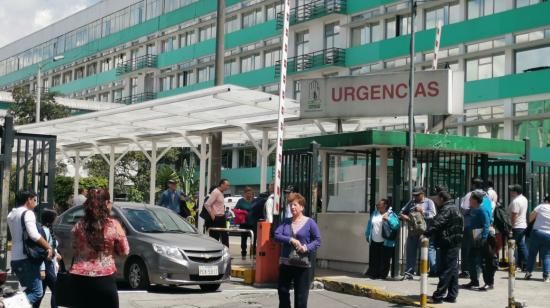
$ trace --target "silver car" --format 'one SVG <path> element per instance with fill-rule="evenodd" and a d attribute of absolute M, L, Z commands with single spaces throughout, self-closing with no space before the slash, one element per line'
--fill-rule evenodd
<path fill-rule="evenodd" d="M 130 254 L 125 258 L 116 258 L 117 271 L 117 279 L 126 281 L 132 289 L 147 289 L 150 284 L 169 285 L 199 285 L 203 291 L 216 291 L 222 283 L 230 280 L 231 261 L 228 248 L 216 241 L 204 235 L 199 234 L 194 227 L 175 213 L 165 208 L 157 206 L 147 206 L 143 204 L 115 202 L 111 213 L 112 217 L 118 219 L 126 230 L 130 248 Z M 60 216 L 53 227 L 54 233 L 59 243 L 58 250 L 65 260 L 72 260 L 73 255 L 71 230 L 76 222 L 84 216 L 84 210 L 81 205 L 68 210 Z"/>

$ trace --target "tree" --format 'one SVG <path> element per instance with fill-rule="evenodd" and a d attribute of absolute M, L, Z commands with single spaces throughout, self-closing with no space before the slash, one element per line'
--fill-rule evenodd
<path fill-rule="evenodd" d="M 14 124 L 19 125 L 34 123 L 36 120 L 36 103 L 35 96 L 29 93 L 28 89 L 21 87 L 17 87 L 13 89 L 12 94 L 15 103 L 10 106 L 9 112 L 14 118 Z M 41 107 L 40 120 L 45 121 L 68 117 L 71 112 L 69 108 L 56 103 L 55 98 L 60 93 L 52 92 L 42 94 L 41 99 Z"/>

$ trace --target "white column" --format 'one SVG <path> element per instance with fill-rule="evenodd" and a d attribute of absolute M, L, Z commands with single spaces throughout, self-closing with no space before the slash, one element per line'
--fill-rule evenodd
<path fill-rule="evenodd" d="M 208 176 L 206 184 L 206 190 L 210 189 L 211 185 L 212 186 L 210 173 L 211 175 L 212 171 L 212 153 L 211 149 L 212 141 L 212 136 L 209 136 L 209 149 L 207 155 L 208 163 L 207 161 L 208 167 Z"/>
<path fill-rule="evenodd" d="M 156 141 L 151 141 L 152 146 L 151 153 L 151 157 L 150 162 L 151 166 L 150 183 L 150 191 L 149 189 L 150 196 L 150 200 L 149 205 L 153 206 L 155 201 L 156 182 L 157 166 L 157 145 Z"/>
<path fill-rule="evenodd" d="M 73 191 L 75 200 L 78 195 L 79 184 L 80 174 L 80 167 L 81 163 L 80 152 L 81 151 L 77 150 L 75 152 L 74 169 L 75 167 L 74 182 L 73 189 L 75 190 Z"/>
<path fill-rule="evenodd" d="M 268 136 L 268 132 L 267 130 L 263 130 L 261 149 L 261 153 L 260 180 L 260 188 L 259 192 L 261 192 L 267 189 L 267 179 L 266 181 L 267 176 L 268 160 L 269 154 L 268 143 L 269 141 Z"/>
<path fill-rule="evenodd" d="M 378 175 L 379 175 L 379 194 L 380 198 L 387 198 L 387 192 L 388 194 L 387 187 L 387 169 L 388 151 L 386 148 L 382 148 L 378 150 L 380 163 Z"/>
<path fill-rule="evenodd" d="M 207 157 L 206 146 L 206 135 L 201 135 L 201 142 L 200 153 L 199 160 L 200 158 L 199 177 L 199 213 L 201 212 L 204 202 L 206 194 L 206 190 L 205 186 L 206 182 L 206 161 Z M 204 220 L 199 217 L 199 232 L 202 232 L 204 224 Z"/>
<path fill-rule="evenodd" d="M 115 200 L 114 199 L 114 184 L 115 178 L 114 180 L 115 172 L 115 145 L 111 145 L 110 147 L 109 166 L 109 192 L 111 201 Z"/>
<path fill-rule="evenodd" d="M 239 152 L 238 148 L 234 147 L 232 150 L 232 168 L 234 169 L 239 168 Z"/>
<path fill-rule="evenodd" d="M 504 131 L 503 138 L 509 140 L 513 140 L 514 136 L 513 114 L 513 103 L 512 99 L 506 99 L 503 104 L 504 110 Z"/>

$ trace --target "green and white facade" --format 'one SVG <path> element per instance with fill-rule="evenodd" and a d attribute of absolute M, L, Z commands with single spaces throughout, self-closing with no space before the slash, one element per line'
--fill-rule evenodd
<path fill-rule="evenodd" d="M 35 90 L 38 65 L 42 67 L 42 87 L 71 97 L 102 102 L 136 103 L 213 86 L 214 75 L 215 27 L 216 0 L 106 0 L 0 49 L 0 90 L 8 90 L 16 85 L 26 85 Z M 436 127 L 451 134 L 492 138 L 517 139 L 530 138 L 535 160 L 550 160 L 550 3 L 542 0 L 439 0 L 419 2 L 416 23 L 416 61 L 418 70 L 431 68 L 436 20 L 443 20 L 439 66 L 465 71 L 465 116 L 450 118 Z M 300 94 L 299 80 L 315 77 L 356 75 L 407 69 L 410 34 L 409 0 L 298 0 L 292 1 L 288 93 L 297 99 Z M 225 82 L 274 93 L 278 92 L 278 67 L 281 45 L 281 25 L 277 15 L 283 8 L 279 0 L 226 0 Z M 237 145 L 223 151 L 224 176 L 229 177 L 235 185 L 257 185 L 259 181 L 259 159 L 254 146 Z M 63 55 L 65 59 L 53 62 L 53 56 Z"/>

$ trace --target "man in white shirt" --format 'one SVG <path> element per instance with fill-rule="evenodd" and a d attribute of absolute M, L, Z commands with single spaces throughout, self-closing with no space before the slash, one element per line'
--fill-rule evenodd
<path fill-rule="evenodd" d="M 43 294 L 43 289 L 40 277 L 40 270 L 41 262 L 37 262 L 28 258 L 24 251 L 23 238 L 22 218 L 24 213 L 24 225 L 29 238 L 48 251 L 50 259 L 53 255 L 52 249 L 46 240 L 42 237 L 37 228 L 35 215 L 33 211 L 36 206 L 36 194 L 28 191 L 21 191 L 17 197 L 17 203 L 19 207 L 14 208 L 9 214 L 7 218 L 9 229 L 12 236 L 11 267 L 17 278 L 24 288 L 28 299 L 31 304 L 39 303 Z"/>
<path fill-rule="evenodd" d="M 516 243 L 516 250 L 515 254 L 516 258 L 516 265 L 518 269 L 525 270 L 525 266 L 528 259 L 528 253 L 525 241 L 525 235 L 527 226 L 528 199 L 522 194 L 523 190 L 522 186 L 518 184 L 508 186 L 512 202 L 508 205 L 508 213 L 510 214 L 512 225 L 513 236 Z"/>
<path fill-rule="evenodd" d="M 275 206 L 274 201 L 274 184 L 275 183 L 271 182 L 268 187 L 268 190 L 269 196 L 265 203 L 264 209 L 265 211 L 265 217 L 267 222 L 272 223 L 273 223 L 274 207 Z"/>
<path fill-rule="evenodd" d="M 83 188 L 79 188 L 78 191 L 78 196 L 74 199 L 75 206 L 82 206 L 87 199 L 87 195 L 88 193 L 87 189 Z"/>

